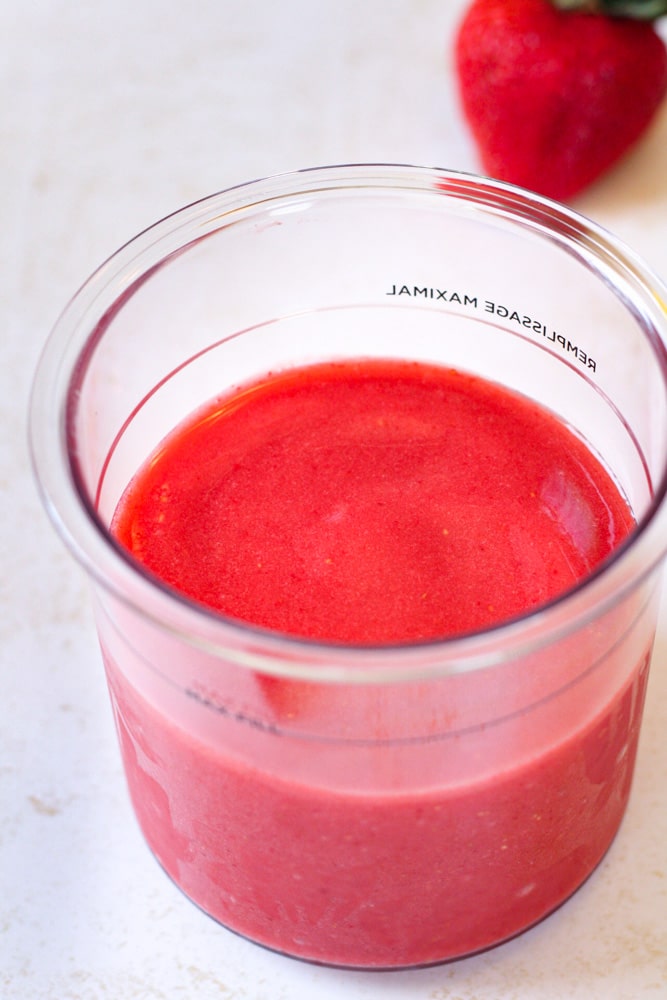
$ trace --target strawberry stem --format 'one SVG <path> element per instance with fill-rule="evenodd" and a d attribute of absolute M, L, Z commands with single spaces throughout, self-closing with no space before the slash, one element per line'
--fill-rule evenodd
<path fill-rule="evenodd" d="M 604 15 L 612 17 L 622 17 L 641 20 L 654 20 L 667 14 L 667 0 L 551 0 L 552 4 L 557 8 L 564 11 L 578 11 L 584 13 Z"/>

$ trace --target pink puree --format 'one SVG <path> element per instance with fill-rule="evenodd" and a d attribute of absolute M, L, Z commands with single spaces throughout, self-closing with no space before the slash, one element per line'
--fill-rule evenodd
<path fill-rule="evenodd" d="M 479 629 L 551 600 L 599 564 L 634 526 L 631 513 L 612 481 L 584 444 L 552 416 L 505 390 L 456 371 L 401 362 L 357 361 L 294 370 L 215 401 L 174 432 L 133 480 L 119 506 L 113 528 L 120 541 L 152 572 L 187 595 L 233 617 L 292 634 L 355 644 L 413 641 Z M 495 770 L 466 762 L 463 779 L 430 780 L 433 756 L 454 753 L 447 741 L 403 749 L 354 751 L 369 774 L 358 780 L 354 755 L 343 765 L 333 744 L 297 740 L 238 721 L 191 698 L 184 712 L 158 706 L 160 698 L 144 699 L 107 654 L 107 667 L 130 789 L 140 823 L 158 860 L 190 897 L 225 925 L 279 950 L 330 963 L 377 967 L 422 964 L 474 951 L 515 934 L 553 909 L 579 885 L 601 858 L 619 825 L 629 792 L 646 671 L 641 669 L 616 697 L 578 725 L 564 717 L 536 755 L 527 736 L 514 736 L 513 760 Z M 272 724 L 279 729 L 305 719 L 316 733 L 322 687 L 254 677 Z M 372 781 L 386 751 L 398 778 Z M 485 752 L 486 732 L 467 738 Z M 406 689 L 390 688 L 398 711 Z M 238 730 L 225 745 L 225 728 Z"/>

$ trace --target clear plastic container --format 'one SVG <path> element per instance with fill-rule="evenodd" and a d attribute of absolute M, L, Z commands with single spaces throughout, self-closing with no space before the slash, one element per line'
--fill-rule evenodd
<path fill-rule="evenodd" d="M 31 437 L 35 468 L 49 515 L 91 580 L 95 614 L 130 795 L 145 838 L 165 871 L 192 900 L 225 926 L 270 948 L 313 961 L 357 968 L 400 968 L 439 962 L 481 950 L 519 933 L 555 909 L 588 877 L 608 849 L 624 814 L 630 789 L 657 611 L 661 565 L 666 543 L 667 377 L 665 291 L 646 267 L 612 236 L 567 209 L 501 183 L 440 170 L 397 166 L 346 166 L 305 171 L 251 183 L 213 196 L 172 215 L 130 242 L 96 272 L 64 311 L 44 351 L 32 392 Z M 410 358 L 468 370 L 536 399 L 581 435 L 609 470 L 633 509 L 638 529 L 599 570 L 553 603 L 503 626 L 446 641 L 377 648 L 340 647 L 290 638 L 226 620 L 161 587 L 122 552 L 109 533 L 110 518 L 129 479 L 170 429 L 208 398 L 271 369 L 350 356 Z"/>

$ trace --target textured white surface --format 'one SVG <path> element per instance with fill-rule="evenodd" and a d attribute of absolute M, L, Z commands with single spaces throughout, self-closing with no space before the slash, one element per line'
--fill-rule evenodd
<path fill-rule="evenodd" d="M 2 541 L 0 684 L 0 997 L 34 1000 L 218 998 L 225 1000 L 329 1000 L 345 995 L 363 1000 L 633 1000 L 667 996 L 667 616 L 661 622 L 632 801 L 620 835 L 598 872 L 568 904 L 532 932 L 487 954 L 431 970 L 389 974 L 349 973 L 313 967 L 272 955 L 222 930 L 188 903 L 157 868 L 138 832 L 127 800 L 90 616 L 86 582 L 49 527 L 32 484 L 25 442 L 25 416 L 30 380 L 41 345 L 60 309 L 92 269 L 134 233 L 191 200 L 260 175 L 332 162 L 392 161 L 475 169 L 474 152 L 458 115 L 448 49 L 462 0 L 287 0 L 283 2 L 115 0 L 114 4 L 76 4 L 62 0 L 0 1 L 0 308 L 1 330 L 0 398 Z M 623 237 L 663 275 L 667 275 L 667 107 L 634 153 L 574 206 Z"/>

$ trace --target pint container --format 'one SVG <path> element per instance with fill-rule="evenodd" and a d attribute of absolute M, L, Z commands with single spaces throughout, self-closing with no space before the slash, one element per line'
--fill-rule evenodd
<path fill-rule="evenodd" d="M 665 290 L 644 264 L 612 235 L 564 207 L 498 182 L 443 170 L 387 165 L 354 165 L 302 171 L 238 186 L 187 207 L 139 235 L 102 266 L 69 303 L 48 341 L 35 379 L 31 407 L 31 446 L 41 493 L 56 528 L 90 578 L 94 613 L 129 792 L 140 828 L 158 863 L 185 894 L 223 926 L 281 953 L 331 965 L 372 969 L 422 966 L 477 952 L 516 935 L 553 911 L 589 877 L 609 848 L 623 817 L 630 791 L 655 627 L 666 538 L 667 386 Z M 582 438 L 614 479 L 633 512 L 637 529 L 599 568 L 557 600 L 485 631 L 411 644 L 358 647 L 299 639 L 216 615 L 151 577 L 115 542 L 109 527 L 126 485 L 171 429 L 206 400 L 276 369 L 350 357 L 408 359 L 468 371 L 539 402 Z"/>

